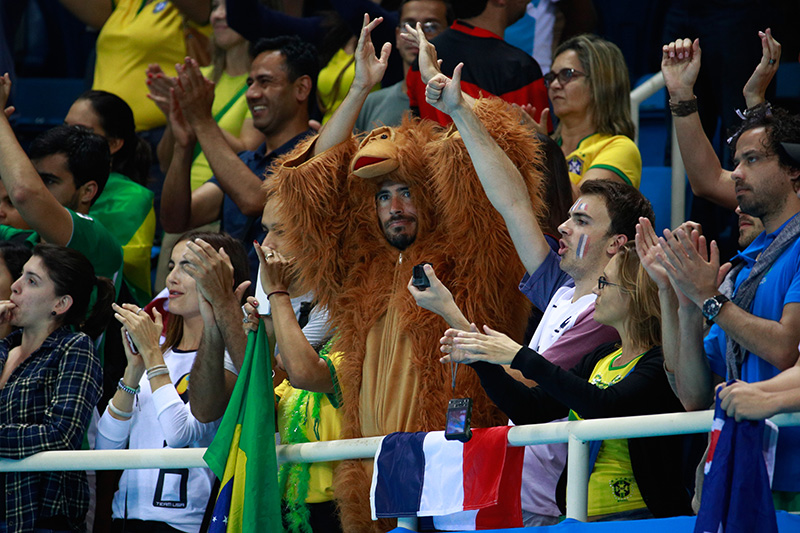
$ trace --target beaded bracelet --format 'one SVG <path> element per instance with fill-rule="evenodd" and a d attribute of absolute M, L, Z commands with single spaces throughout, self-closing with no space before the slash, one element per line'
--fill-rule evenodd
<path fill-rule="evenodd" d="M 157 376 L 169 374 L 169 370 L 166 365 L 162 364 L 160 365 L 156 365 L 146 370 L 147 379 L 151 379 Z"/>
<path fill-rule="evenodd" d="M 135 389 L 130 387 L 125 384 L 122 378 L 118 381 L 117 389 L 121 390 L 135 397 L 140 391 L 140 387 L 138 385 Z"/>
<path fill-rule="evenodd" d="M 132 411 L 128 412 L 118 409 L 113 403 L 113 399 L 109 399 L 108 406 L 108 410 L 112 413 L 126 420 L 131 418 L 133 413 Z"/>
<path fill-rule="evenodd" d="M 692 99 L 675 102 L 671 100 L 669 102 L 670 112 L 677 117 L 684 117 L 692 114 L 698 112 L 698 105 L 697 98 L 695 95 Z"/>

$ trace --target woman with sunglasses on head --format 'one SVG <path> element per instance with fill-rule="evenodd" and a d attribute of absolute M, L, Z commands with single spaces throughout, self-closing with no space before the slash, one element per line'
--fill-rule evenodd
<path fill-rule="evenodd" d="M 635 128 L 630 115 L 630 85 L 627 68 L 622 53 L 616 45 L 590 33 L 568 39 L 556 49 L 551 71 L 544 77 L 553 111 L 559 122 L 554 135 L 566 158 L 570 177 L 576 191 L 581 182 L 588 179 L 610 179 L 625 182 L 639 188 L 642 165 L 640 152 L 634 142 Z M 529 120 L 539 133 L 546 133 L 547 115 L 543 112 L 539 123 Z M 535 115 L 535 108 L 524 106 L 531 116 Z"/>
<path fill-rule="evenodd" d="M 663 370 L 660 312 L 657 287 L 642 268 L 633 243 L 628 243 L 612 258 L 598 282 L 594 318 L 597 322 L 616 328 L 622 342 L 604 344 L 585 356 L 571 370 L 565 371 L 529 348 L 521 346 L 505 335 L 484 326 L 485 333 L 448 329 L 442 339 L 443 362 L 470 363 L 490 397 L 516 425 L 548 422 L 569 415 L 570 419 L 619 417 L 683 411 L 682 406 L 674 394 Z M 593 520 L 612 520 L 672 516 L 691 513 L 690 496 L 684 485 L 681 437 L 654 437 L 650 438 L 606 440 L 593 449 L 594 464 L 589 481 L 588 514 Z M 511 377 L 501 365 L 506 364 L 539 384 L 535 387 L 529 387 Z"/>

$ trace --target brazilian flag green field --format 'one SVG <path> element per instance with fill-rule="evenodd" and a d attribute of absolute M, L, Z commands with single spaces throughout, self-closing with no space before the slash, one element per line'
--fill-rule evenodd
<path fill-rule="evenodd" d="M 264 324 L 260 319 L 258 332 L 249 334 L 245 358 L 227 409 L 215 438 L 204 456 L 204 460 L 222 482 L 208 533 L 227 532 L 282 532 L 275 443 L 274 402 L 269 347 Z"/>

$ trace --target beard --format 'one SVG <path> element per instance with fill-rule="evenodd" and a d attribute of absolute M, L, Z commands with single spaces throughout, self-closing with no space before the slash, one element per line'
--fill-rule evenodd
<path fill-rule="evenodd" d="M 385 237 L 389 244 L 398 249 L 403 251 L 415 241 L 416 237 L 416 219 L 411 217 L 401 216 L 391 217 L 385 224 L 383 229 Z M 410 223 L 414 223 L 413 233 L 408 230 L 411 228 L 405 229 L 400 232 L 395 232 L 388 226 L 393 222 L 398 221 L 399 220 L 405 220 Z"/>
<path fill-rule="evenodd" d="M 390 245 L 402 251 L 403 251 L 415 241 L 416 235 L 411 235 L 404 233 L 398 234 L 385 234 L 386 238 Z"/>

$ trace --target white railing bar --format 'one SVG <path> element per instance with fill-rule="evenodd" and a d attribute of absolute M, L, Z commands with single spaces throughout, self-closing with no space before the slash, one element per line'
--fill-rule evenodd
<path fill-rule="evenodd" d="M 568 441 L 567 493 L 566 498 L 568 503 L 566 517 L 586 522 L 588 511 L 588 492 L 590 449 L 588 442 L 582 440 L 571 434 Z"/>
<path fill-rule="evenodd" d="M 676 132 L 673 123 L 670 134 L 671 170 L 671 194 L 670 227 L 674 228 L 679 226 L 685 219 L 685 168 L 678 147 Z M 635 127 L 635 136 L 634 141 L 638 146 L 640 126 L 640 104 L 665 86 L 663 74 L 658 72 L 630 92 L 631 117 Z"/>
<path fill-rule="evenodd" d="M 638 110 L 638 107 L 641 103 L 664 87 L 665 87 L 665 82 L 662 73 L 659 71 L 637 87 L 631 91 L 630 96 L 632 110 L 635 105 Z"/>
<path fill-rule="evenodd" d="M 687 413 L 678 413 L 551 423 L 511 427 L 509 434 L 509 443 L 516 446 L 532 444 L 567 442 L 570 434 L 583 441 L 709 432 L 713 415 L 712 410 Z M 185 468 L 206 466 L 202 458 L 206 448 L 166 449 L 54 451 L 42 452 L 20 460 L 0 459 L 0 472 L 61 470 L 62 471 L 180 467 Z M 278 462 L 316 462 L 374 457 L 382 437 L 364 438 L 277 446 Z M 779 426 L 800 426 L 800 413 L 780 414 L 770 419 Z"/>
<path fill-rule="evenodd" d="M 562 422 L 512 427 L 508 435 L 509 443 L 515 446 L 568 441 L 567 517 L 585 521 L 589 471 L 588 441 L 709 432 L 713 416 L 713 410 L 687 413 L 672 413 L 655 415 Z M 206 466 L 202 458 L 206 448 L 172 449 L 161 449 L 81 451 L 58 451 L 42 452 L 20 460 L 0 459 L 0 472 L 138 469 L 143 468 L 189 468 Z M 366 438 L 277 446 L 278 462 L 315 462 L 348 459 L 370 458 L 374 456 L 383 437 Z M 776 415 L 770 419 L 778 426 L 800 426 L 800 412 Z M 412 531 L 416 529 L 416 519 L 403 520 L 398 524 Z"/>
<path fill-rule="evenodd" d="M 631 118 L 635 126 L 635 136 L 634 141 L 638 146 L 639 138 L 639 130 L 640 118 L 639 107 L 644 101 L 665 86 L 663 75 L 660 71 L 632 90 L 630 94 L 630 106 Z"/>
<path fill-rule="evenodd" d="M 673 120 L 670 133 L 671 159 L 671 223 L 670 228 L 676 228 L 685 221 L 686 187 L 685 168 L 678 144 L 677 134 L 674 122 Z"/>

